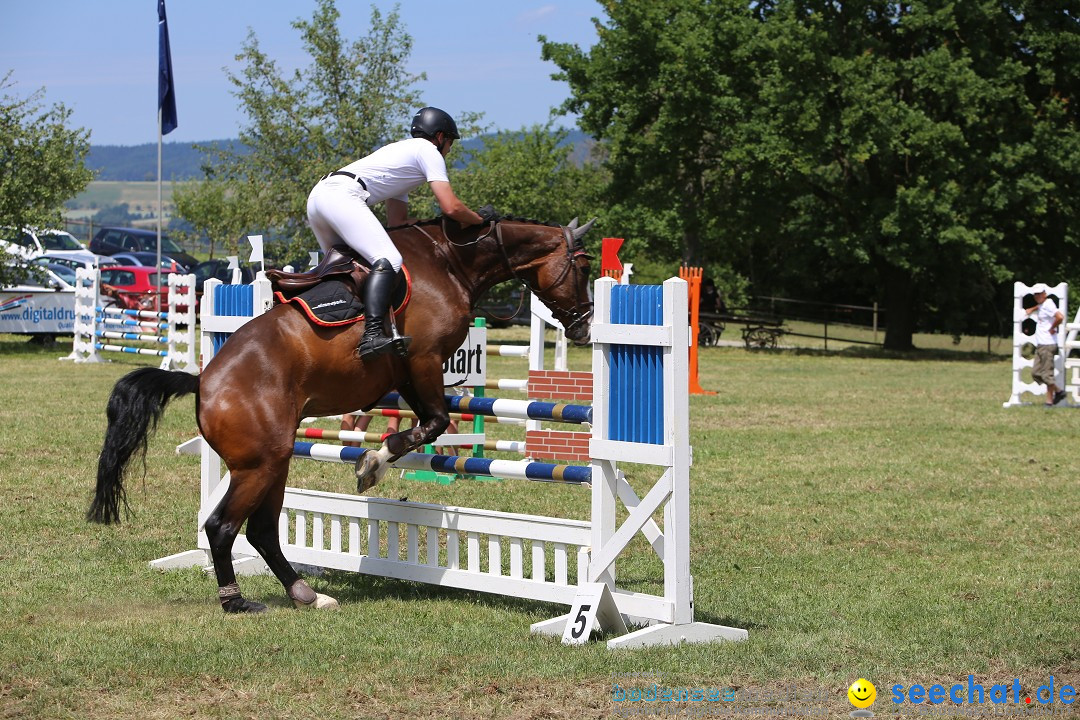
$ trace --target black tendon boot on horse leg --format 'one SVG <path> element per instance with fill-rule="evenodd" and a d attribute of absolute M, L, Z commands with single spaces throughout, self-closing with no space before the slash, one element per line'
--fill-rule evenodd
<path fill-rule="evenodd" d="M 396 330 L 393 337 L 387 335 L 384 327 L 387 313 L 393 311 L 390 307 L 392 293 L 397 280 L 397 275 L 389 261 L 381 257 L 373 264 L 371 272 L 364 286 L 365 322 L 365 329 L 357 350 L 361 359 L 394 352 L 403 357 L 407 352 L 410 338 L 397 335 Z"/>

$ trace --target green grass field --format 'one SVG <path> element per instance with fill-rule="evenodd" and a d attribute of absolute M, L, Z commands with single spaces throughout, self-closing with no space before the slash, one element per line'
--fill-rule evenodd
<path fill-rule="evenodd" d="M 612 652 L 601 643 L 574 648 L 528 635 L 529 624 L 561 613 L 560 607 L 339 573 L 309 579 L 313 587 L 343 601 L 338 612 L 302 613 L 291 609 L 275 579 L 241 578 L 246 595 L 273 607 L 263 616 L 223 617 L 212 579 L 195 570 L 160 574 L 146 561 L 193 547 L 199 480 L 198 458 L 176 455 L 174 447 L 195 434 L 192 398 L 171 404 L 149 448 L 145 479 L 137 472 L 128 487 L 135 516 L 117 528 L 89 525 L 82 519 L 93 487 L 107 396 L 116 379 L 143 361 L 121 356 L 112 364 L 73 366 L 56 360 L 67 348 L 42 349 L 14 336 L 0 336 L 2 542 L 0 546 L 0 718 L 611 718 L 627 704 L 612 701 L 612 684 L 736 688 L 760 697 L 794 686 L 825 698 L 815 716 L 847 717 L 846 686 L 861 676 L 878 686 L 877 715 L 897 716 L 888 688 L 900 684 L 1006 683 L 1017 677 L 1028 695 L 1053 676 L 1057 685 L 1080 685 L 1080 497 L 1074 441 L 1080 431 L 1080 410 L 1000 407 L 1009 394 L 1008 361 L 940 350 L 929 356 L 887 357 L 874 350 L 845 353 L 710 348 L 701 352 L 701 383 L 719 395 L 691 397 L 693 454 L 692 561 L 698 619 L 747 628 L 749 642 Z M 580 489 L 522 482 L 426 484 L 389 477 L 375 492 L 386 497 L 585 518 L 589 499 Z M 343 466 L 297 461 L 291 484 L 352 492 L 351 472 Z M 659 572 L 641 546 L 619 569 L 629 587 L 653 591 Z M 502 358 L 492 374 L 513 377 L 521 366 Z M 790 704 L 776 699 L 735 710 L 765 706 L 774 718 Z M 574 351 L 572 364 L 587 367 L 585 351 Z M 510 438 L 515 428 L 497 425 L 494 434 Z M 490 331 L 493 342 L 522 333 Z"/>
<path fill-rule="evenodd" d="M 73 198 L 65 212 L 68 217 L 79 218 L 91 216 L 100 208 L 123 204 L 127 204 L 132 212 L 155 212 L 157 207 L 157 182 L 118 181 L 92 181 L 83 192 Z M 167 212 L 171 212 L 173 183 L 165 180 L 162 184 L 162 200 Z"/>

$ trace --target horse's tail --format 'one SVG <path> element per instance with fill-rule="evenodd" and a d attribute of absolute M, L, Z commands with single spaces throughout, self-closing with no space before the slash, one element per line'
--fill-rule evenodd
<path fill-rule="evenodd" d="M 173 398 L 198 391 L 199 377 L 185 372 L 169 371 L 146 367 L 131 372 L 117 382 L 108 401 L 107 412 L 108 425 L 102 450 L 99 459 L 95 497 L 87 513 L 87 520 L 104 524 L 119 522 L 121 503 L 127 508 L 126 494 L 122 482 L 132 457 L 137 453 L 142 457 L 145 470 L 145 456 L 149 435 L 153 432 L 166 405 Z"/>

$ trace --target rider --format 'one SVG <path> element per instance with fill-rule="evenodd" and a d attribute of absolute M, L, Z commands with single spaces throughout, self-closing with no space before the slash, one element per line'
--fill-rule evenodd
<path fill-rule="evenodd" d="M 327 175 L 318 182 L 309 195 L 307 206 L 308 221 L 323 251 L 327 251 L 335 244 L 345 243 L 370 262 L 372 270 L 364 286 L 365 329 L 357 350 L 362 359 L 392 351 L 394 340 L 386 332 L 384 323 L 390 304 L 390 298 L 403 258 L 369 207 L 385 200 L 389 228 L 416 222 L 408 216 L 408 192 L 427 180 L 444 214 L 464 225 L 482 224 L 486 219 L 470 209 L 456 196 L 448 180 L 445 159 L 454 141 L 460 137 L 456 124 L 451 116 L 438 108 L 424 107 L 412 119 L 411 138 L 392 143 Z"/>

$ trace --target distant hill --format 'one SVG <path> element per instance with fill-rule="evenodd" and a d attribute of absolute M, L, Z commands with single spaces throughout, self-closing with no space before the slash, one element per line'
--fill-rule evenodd
<path fill-rule="evenodd" d="M 157 176 L 157 146 L 155 142 L 131 146 L 105 145 L 92 145 L 86 163 L 88 168 L 96 172 L 96 180 L 111 181 L 155 181 Z M 168 182 L 198 179 L 203 176 L 201 166 L 204 161 L 204 154 L 195 148 L 196 144 L 200 146 L 238 145 L 236 140 L 212 140 L 195 143 L 162 143 L 162 166 L 163 180 Z M 570 130 L 565 143 L 574 145 L 573 161 L 579 165 L 585 162 L 595 141 L 580 130 Z M 464 146 L 471 149 L 483 143 L 483 137 L 463 142 Z"/>
<path fill-rule="evenodd" d="M 86 161 L 87 167 L 96 172 L 96 180 L 115 181 L 154 181 L 157 176 L 157 143 L 147 143 L 133 146 L 101 145 L 92 145 Z M 201 168 L 205 155 L 195 148 L 196 143 L 162 143 L 162 172 L 164 181 L 179 181 L 201 178 L 203 174 Z M 201 146 L 213 146 L 235 144 L 236 140 L 211 140 L 197 143 Z"/>

